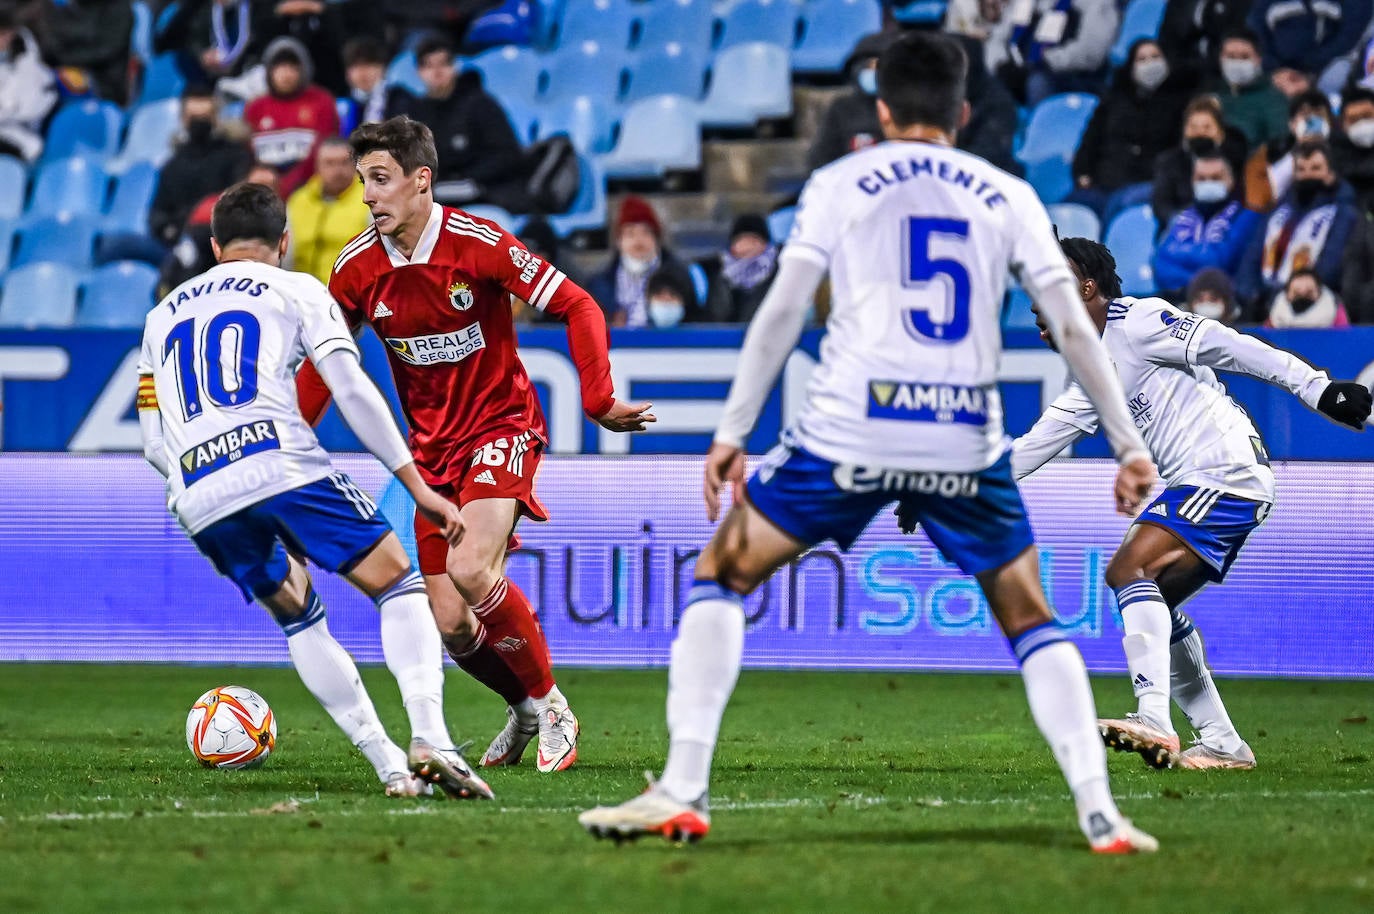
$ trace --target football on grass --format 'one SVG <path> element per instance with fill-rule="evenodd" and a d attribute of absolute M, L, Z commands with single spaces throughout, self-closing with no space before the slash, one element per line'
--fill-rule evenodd
<path fill-rule="evenodd" d="M 186 739 L 191 752 L 202 765 L 208 768 L 236 769 L 255 766 L 264 762 L 276 744 L 276 723 L 272 710 L 262 697 L 250 689 L 239 686 L 223 686 L 206 691 L 193 705 L 186 721 Z"/>

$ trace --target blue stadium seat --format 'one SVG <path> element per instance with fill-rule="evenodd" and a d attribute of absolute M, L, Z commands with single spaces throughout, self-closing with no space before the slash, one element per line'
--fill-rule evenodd
<path fill-rule="evenodd" d="M 465 65 L 482 73 L 485 89 L 504 102 L 528 104 L 536 98 L 540 87 L 542 63 L 539 55 L 527 48 L 517 47 L 503 47 L 487 51 L 468 60 Z"/>
<path fill-rule="evenodd" d="M 641 16 L 641 29 L 636 47 L 643 53 L 670 43 L 678 43 L 695 52 L 706 54 L 711 50 L 715 21 L 711 3 L 707 0 L 654 0 L 644 6 Z"/>
<path fill-rule="evenodd" d="M 138 106 L 130 114 L 128 129 L 123 147 L 115 157 L 106 163 L 106 170 L 114 174 L 122 173 L 138 162 L 148 162 L 159 168 L 173 155 L 175 141 L 181 129 L 180 112 L 180 101 L 176 99 L 164 99 Z"/>
<path fill-rule="evenodd" d="M 0 219 L 17 217 L 24 209 L 27 172 L 25 165 L 20 159 L 6 155 L 0 155 Z"/>
<path fill-rule="evenodd" d="M 795 205 L 782 207 L 770 213 L 767 218 L 770 235 L 773 242 L 780 245 L 784 243 L 790 234 L 795 218 L 797 207 Z"/>
<path fill-rule="evenodd" d="M 740 0 L 720 14 L 716 48 L 720 50 L 743 43 L 754 42 L 772 43 L 790 51 L 798 39 L 802 6 L 795 0 Z"/>
<path fill-rule="evenodd" d="M 606 226 L 608 209 L 605 174 L 596 159 L 579 155 L 580 177 L 579 191 L 566 213 L 548 215 L 548 221 L 558 235 L 564 237 L 573 232 L 600 229 Z"/>
<path fill-rule="evenodd" d="M 522 145 L 526 145 L 536 140 L 539 136 L 540 108 L 533 102 L 526 100 L 517 101 L 507 98 L 498 99 L 518 139 Z"/>
<path fill-rule="evenodd" d="M 417 62 L 413 50 L 407 50 L 398 54 L 392 59 L 387 68 L 384 79 L 386 86 L 398 86 L 407 90 L 416 95 L 424 95 L 427 90 L 419 75 Z"/>
<path fill-rule="evenodd" d="M 561 102 L 585 94 L 612 104 L 618 102 L 625 87 L 627 54 L 623 49 L 609 47 L 594 41 L 585 41 L 574 47 L 566 46 L 553 56 L 546 69 L 547 80 L 540 100 L 544 102 Z"/>
<path fill-rule="evenodd" d="M 1048 206 L 1048 211 L 1052 222 L 1057 228 L 1060 238 L 1080 237 L 1095 241 L 1101 240 L 1101 227 L 1099 218 L 1091 209 L 1080 204 L 1060 203 Z"/>
<path fill-rule="evenodd" d="M 77 272 L 70 267 L 60 263 L 35 263 L 11 271 L 5 276 L 3 290 L 0 294 L 0 327 L 9 327 L 30 329 L 40 327 L 69 327 L 73 323 L 76 307 L 79 283 Z"/>
<path fill-rule="evenodd" d="M 42 159 L 46 161 L 78 156 L 102 161 L 113 155 L 118 148 L 124 117 L 123 111 L 112 102 L 94 99 L 85 99 L 67 104 L 58 111 L 48 128 Z"/>
<path fill-rule="evenodd" d="M 694 101 L 681 96 L 663 95 L 639 100 L 630 105 L 625 112 L 617 145 L 600 163 L 607 177 L 645 177 L 662 176 L 669 170 L 695 170 L 701 167 L 701 141 L 698 108 Z"/>
<path fill-rule="evenodd" d="M 612 149 L 616 125 L 616 119 L 604 104 L 591 96 L 580 96 L 559 104 L 546 106 L 541 110 L 538 120 L 538 136 L 541 140 L 562 132 L 568 136 L 579 154 L 602 154 Z"/>
<path fill-rule="evenodd" d="M 594 41 L 600 43 L 610 50 L 627 50 L 638 36 L 640 5 L 627 0 L 580 0 L 572 14 L 564 16 L 557 31 L 555 47 L 559 49 L 575 47 L 586 41 Z"/>
<path fill-rule="evenodd" d="M 1033 187 L 1041 201 L 1046 204 L 1056 203 L 1072 192 L 1073 184 L 1070 163 L 1057 155 L 1051 155 L 1046 158 L 1023 162 L 1025 173 L 1025 179 Z"/>
<path fill-rule="evenodd" d="M 138 162 L 117 178 L 104 221 L 103 230 L 107 232 L 129 232 L 146 234 L 148 230 L 148 215 L 158 184 L 158 169 L 148 162 Z"/>
<path fill-rule="evenodd" d="M 159 271 L 150 265 L 135 261 L 118 261 L 98 268 L 87 276 L 82 285 L 82 292 L 75 322 L 79 327 L 110 328 L 141 328 L 148 312 L 156 302 L 156 290 L 159 280 Z"/>
<path fill-rule="evenodd" d="M 713 64 L 710 87 L 701 106 L 701 122 L 708 126 L 749 127 L 762 118 L 778 118 L 790 115 L 792 108 L 792 98 L 789 51 L 777 45 L 760 42 L 749 42 L 732 46 L 718 53 Z"/>
<path fill-rule="evenodd" d="M 1015 284 L 1008 287 L 1001 324 L 1004 329 L 1019 329 L 1023 330 L 1036 329 L 1035 316 L 1031 311 L 1032 299 L 1019 285 Z"/>
<path fill-rule="evenodd" d="M 1130 296 L 1143 296 L 1152 294 L 1156 291 L 1151 262 L 1157 230 L 1157 223 L 1151 208 L 1147 203 L 1121 210 L 1108 227 L 1103 242 L 1117 259 L 1117 271 L 1121 278 L 1123 293 Z"/>
<path fill-rule="evenodd" d="M 43 217 L 64 213 L 77 213 L 95 215 L 102 213 L 108 177 L 100 166 L 82 158 L 72 158 L 50 162 L 41 166 L 35 178 L 33 192 L 26 212 L 26 217 Z"/>
<path fill-rule="evenodd" d="M 903 3 L 893 3 L 891 13 L 894 20 L 903 25 L 928 26 L 939 26 L 945 18 L 949 0 L 909 0 Z"/>
<path fill-rule="evenodd" d="M 148 62 L 144 72 L 142 89 L 138 100 L 140 104 L 170 98 L 179 98 L 186 84 L 186 80 L 180 69 L 174 51 L 153 56 Z"/>
<path fill-rule="evenodd" d="M 85 214 L 63 213 L 55 216 L 41 218 L 24 224 L 18 232 L 19 240 L 13 263 L 17 267 L 40 262 L 62 263 L 83 270 L 91 265 L 98 225 L 95 217 Z"/>
<path fill-rule="evenodd" d="M 512 234 L 517 234 L 524 224 L 526 217 L 513 214 L 501 207 L 487 204 L 473 204 L 461 207 L 466 212 L 473 216 L 494 222 Z"/>
<path fill-rule="evenodd" d="M 1166 0 L 1132 0 L 1125 10 L 1117 37 L 1110 51 L 1110 61 L 1114 69 L 1124 63 L 1131 47 L 1137 40 L 1144 38 L 1157 38 L 1165 10 Z"/>
<path fill-rule="evenodd" d="M 154 17 L 150 4 L 144 0 L 136 0 L 132 3 L 133 23 L 130 38 L 130 49 L 132 56 L 141 61 L 146 62 L 151 60 L 153 56 L 154 24 Z"/>
<path fill-rule="evenodd" d="M 1085 128 L 1098 103 L 1097 97 L 1086 93 L 1066 93 L 1048 97 L 1032 110 L 1020 147 L 1015 156 L 1024 163 L 1044 159 L 1054 155 L 1070 162 L 1075 154 Z"/>
<path fill-rule="evenodd" d="M 496 6 L 485 11 L 472 20 L 463 38 L 463 42 L 467 47 L 482 48 L 512 45 L 529 46 L 538 35 L 539 9 L 529 0 L 504 0 Z"/>
<path fill-rule="evenodd" d="M 0 217 L 0 276 L 9 269 L 10 261 L 15 241 L 15 236 L 18 223 L 16 219 Z"/>
<path fill-rule="evenodd" d="M 644 49 L 630 66 L 629 85 L 625 98 L 626 103 L 653 95 L 674 94 L 699 99 L 703 95 L 707 65 L 706 55 L 679 42 L 670 42 L 664 45 Z"/>
<path fill-rule="evenodd" d="M 840 73 L 849 55 L 860 38 L 882 28 L 881 4 L 876 0 L 811 0 L 803 8 L 802 17 L 803 35 L 793 51 L 792 66 L 794 71 L 808 73 Z"/>

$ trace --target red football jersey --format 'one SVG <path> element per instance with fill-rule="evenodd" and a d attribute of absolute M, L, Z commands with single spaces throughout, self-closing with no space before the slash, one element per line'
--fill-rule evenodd
<path fill-rule="evenodd" d="M 531 254 L 517 239 L 492 222 L 436 204 L 411 257 L 407 259 L 372 227 L 355 237 L 338 256 L 329 285 L 352 326 L 369 322 L 384 342 L 402 407 L 410 426 L 410 446 L 422 475 L 433 485 L 451 481 L 467 467 L 476 448 L 493 438 L 531 431 L 546 441 L 546 422 L 535 391 L 518 356 L 509 293 L 567 321 L 574 360 L 581 376 L 585 412 L 600 417 L 613 406 L 605 322 L 594 300 L 554 266 Z M 315 421 L 326 401 L 313 402 L 323 386 L 312 372 L 302 377 L 302 407 L 308 420 Z"/>

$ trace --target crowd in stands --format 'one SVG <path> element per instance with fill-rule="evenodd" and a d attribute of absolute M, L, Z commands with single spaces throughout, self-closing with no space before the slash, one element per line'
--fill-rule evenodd
<path fill-rule="evenodd" d="M 772 280 L 783 239 L 768 211 L 725 215 L 715 253 L 675 254 L 672 229 L 647 197 L 614 182 L 615 206 L 606 206 L 607 173 L 617 183 L 629 158 L 626 112 L 679 92 L 703 106 L 726 91 L 712 85 L 711 66 L 739 46 L 785 43 L 793 81 L 838 86 L 808 146 L 807 165 L 815 169 L 883 138 L 874 105 L 877 56 L 901 28 L 941 28 L 959 38 L 970 58 L 968 122 L 957 137 L 960 147 L 1030 181 L 1054 212 L 1108 239 L 1116 226 L 1153 219 L 1153 251 L 1116 250 L 1129 294 L 1155 294 L 1222 321 L 1284 327 L 1335 327 L 1374 322 L 1374 0 L 1334 3 L 1293 0 L 951 0 L 946 4 L 882 0 L 434 0 L 388 4 L 350 0 L 0 0 L 0 157 L 19 163 L 30 189 L 11 213 L 0 209 L 0 269 L 22 267 L 22 236 L 42 218 L 68 218 L 38 205 L 40 171 L 89 152 L 57 127 L 71 108 L 92 119 L 109 103 L 131 124 L 166 122 L 152 150 L 134 159 L 135 129 L 101 151 L 111 202 L 151 168 L 137 226 L 97 203 L 92 250 L 71 262 L 81 269 L 125 260 L 157 268 L 147 291 L 166 289 L 210 264 L 209 213 L 218 194 L 239 180 L 269 183 L 287 200 L 292 244 L 289 265 L 326 280 L 336 252 L 369 221 L 345 139 L 352 127 L 403 113 L 432 127 L 440 159 L 434 191 L 439 202 L 502 216 L 534 252 L 557 259 L 571 232 L 598 227 L 610 247 L 599 269 L 571 273 L 601 303 L 612 326 L 629 328 L 748 322 Z M 558 206 L 531 180 L 547 137 L 530 114 L 542 102 L 538 117 L 573 136 L 575 184 Z M 553 53 L 602 55 L 597 42 L 657 65 L 679 61 L 690 73 L 639 72 L 630 57 L 590 56 L 580 72 L 608 78 L 615 100 L 561 92 Z M 824 5 L 872 27 L 846 37 L 830 63 L 815 66 Z M 1057 147 L 1046 153 L 1033 137 L 1042 116 Z M 689 26 L 688 8 L 705 10 L 700 41 Z M 538 321 L 538 311 L 516 305 L 522 320 Z M 703 114 L 692 129 L 726 122 Z M 574 210 L 592 223 L 565 221 Z M 752 3 L 756 18 L 735 14 Z"/>

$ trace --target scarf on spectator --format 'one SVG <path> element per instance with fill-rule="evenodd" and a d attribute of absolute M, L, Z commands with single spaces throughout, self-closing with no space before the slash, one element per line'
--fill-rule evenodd
<path fill-rule="evenodd" d="M 749 258 L 736 258 L 727 250 L 721 254 L 722 273 L 729 284 L 735 288 L 750 289 L 767 280 L 774 270 L 778 252 L 777 245 L 769 244 L 761 253 Z"/>
<path fill-rule="evenodd" d="M 1009 42 L 1010 46 L 1019 50 L 1025 65 L 1037 65 L 1042 62 L 1045 49 L 1054 47 L 1062 43 L 1069 35 L 1072 10 L 1072 0 L 1056 0 L 1052 9 L 1041 12 L 1035 11 L 1035 0 L 1013 0 L 1006 13 L 1014 24 Z"/>
<path fill-rule="evenodd" d="M 1318 206 L 1306 212 L 1298 212 L 1291 203 L 1285 203 L 1275 210 L 1266 224 L 1261 272 L 1265 282 L 1271 286 L 1285 284 L 1295 270 L 1313 268 L 1321 256 L 1337 211 L 1337 206 L 1333 203 Z"/>
<path fill-rule="evenodd" d="M 221 65 L 227 68 L 232 67 L 243 54 L 247 47 L 250 36 L 250 0 L 241 0 L 236 5 L 238 18 L 233 44 L 229 43 L 224 7 L 217 3 L 212 5 L 212 29 L 215 46 L 219 52 Z"/>
<path fill-rule="evenodd" d="M 1275 328 L 1324 328 L 1348 326 L 1349 322 L 1342 307 L 1330 289 L 1323 287 L 1320 295 L 1313 304 L 1299 314 L 1295 312 L 1287 295 L 1281 292 L 1274 298 L 1266 324 Z"/>
<path fill-rule="evenodd" d="M 649 323 L 645 293 L 648 279 L 657 269 L 661 262 L 661 256 L 654 259 L 642 272 L 631 272 L 618 259 L 616 273 L 616 301 L 618 306 L 626 312 L 626 327 L 643 327 Z"/>

